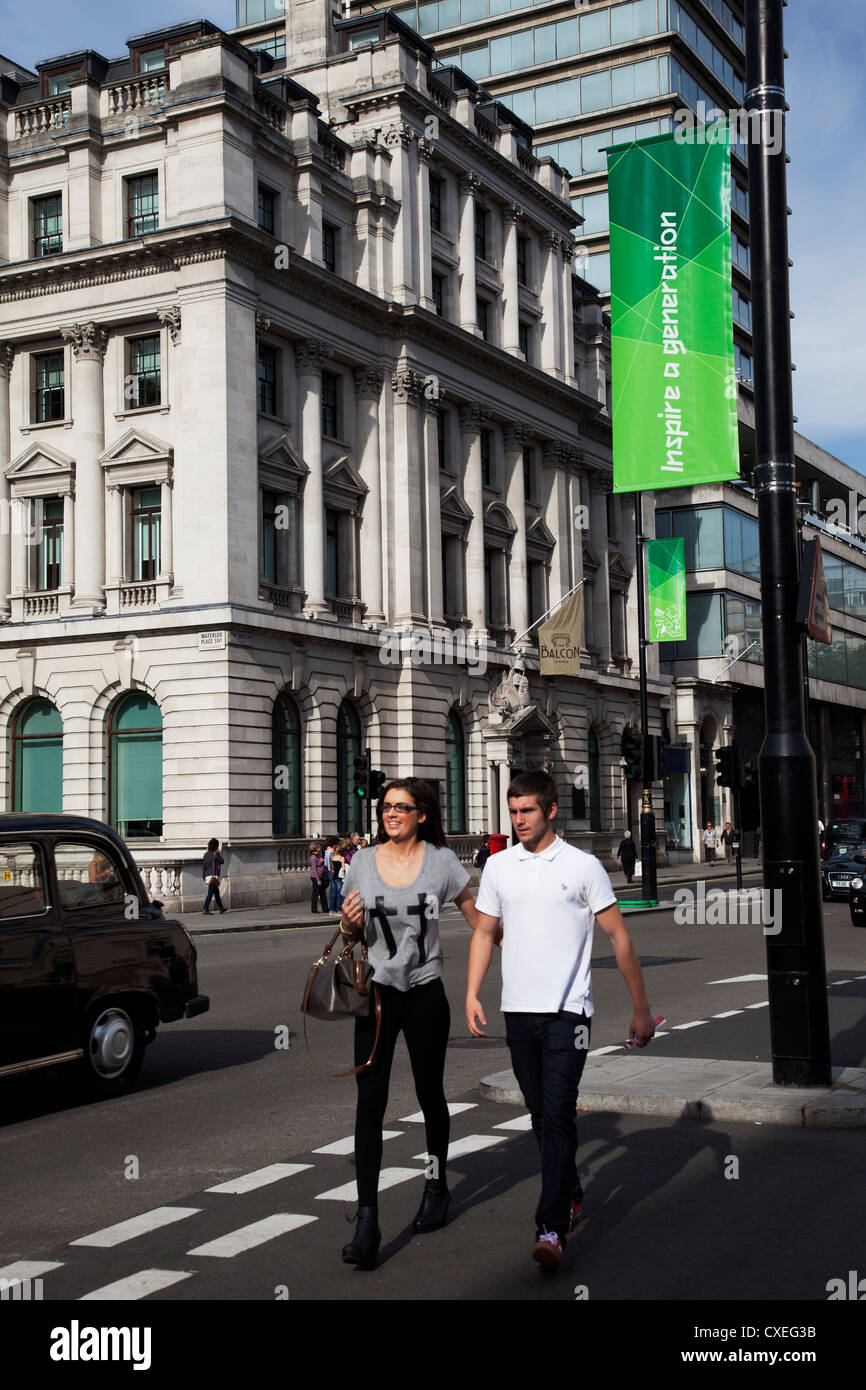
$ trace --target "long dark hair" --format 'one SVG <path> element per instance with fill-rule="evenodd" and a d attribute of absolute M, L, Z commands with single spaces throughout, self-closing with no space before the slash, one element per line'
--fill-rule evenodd
<path fill-rule="evenodd" d="M 438 798 L 431 784 L 422 778 L 407 777 L 393 780 L 386 785 L 377 803 L 377 814 L 378 822 L 377 843 L 387 843 L 389 839 L 383 820 L 383 804 L 388 794 L 395 788 L 405 788 L 412 796 L 416 806 L 425 816 L 425 820 L 418 822 L 417 833 L 419 840 L 431 842 L 435 847 L 445 847 L 446 841 Z"/>

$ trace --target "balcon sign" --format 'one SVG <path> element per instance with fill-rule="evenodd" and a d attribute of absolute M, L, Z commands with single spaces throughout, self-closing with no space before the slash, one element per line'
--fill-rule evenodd
<path fill-rule="evenodd" d="M 610 211 L 613 474 L 614 492 L 653 490 L 727 480 L 738 477 L 737 387 L 734 362 L 731 269 L 731 178 L 729 132 L 720 124 L 688 142 L 671 134 L 617 145 L 607 150 Z"/>

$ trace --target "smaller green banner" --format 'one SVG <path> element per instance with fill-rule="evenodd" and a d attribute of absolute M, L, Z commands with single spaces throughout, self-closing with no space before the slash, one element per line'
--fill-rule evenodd
<path fill-rule="evenodd" d="M 686 592 L 684 540 L 680 538 L 654 539 L 647 542 L 649 606 L 649 642 L 684 640 L 686 636 Z"/>

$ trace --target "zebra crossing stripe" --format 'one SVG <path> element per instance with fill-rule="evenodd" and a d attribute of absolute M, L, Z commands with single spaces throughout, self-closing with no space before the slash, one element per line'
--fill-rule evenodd
<path fill-rule="evenodd" d="M 316 1154 L 339 1155 L 350 1155 L 354 1153 L 354 1135 L 352 1135 L 311 1151 Z M 393 1131 L 383 1130 L 382 1135 L 383 1140 L 399 1137 L 406 1131 Z"/>
<path fill-rule="evenodd" d="M 449 1116 L 453 1116 L 477 1107 L 477 1103 L 473 1103 L 453 1102 L 455 1103 L 448 1103 Z M 398 1122 L 403 1123 L 424 1123 L 424 1116 L 422 1111 L 418 1111 L 400 1118 Z"/>
<path fill-rule="evenodd" d="M 506 1136 L 502 1135 L 485 1135 L 473 1134 L 449 1144 L 448 1155 L 448 1162 L 460 1157 L 482 1150 L 502 1142 Z M 426 1153 L 413 1155 L 413 1159 L 427 1161 L 430 1156 Z"/>
<path fill-rule="evenodd" d="M 82 1296 L 78 1301 L 133 1301 L 142 1299 L 194 1276 L 192 1271 L 186 1272 L 155 1269 L 147 1269 L 100 1287 Z"/>
<path fill-rule="evenodd" d="M 220 1258 L 232 1258 L 287 1233 L 316 1221 L 317 1217 L 301 1214 L 277 1213 L 235 1230 L 188 1251 L 188 1256 L 204 1256 Z"/>
<path fill-rule="evenodd" d="M 302 1163 L 276 1163 L 206 1189 L 207 1192 L 230 1194 L 244 1194 L 311 1168 L 314 1165 Z"/>
<path fill-rule="evenodd" d="M 381 1169 L 378 1188 L 380 1192 L 409 1180 L 423 1176 L 423 1170 L 414 1168 L 396 1167 Z M 316 1195 L 315 1200 L 332 1200 L 353 1203 L 357 1203 L 357 1185 L 354 1179 L 349 1182 Z"/>
<path fill-rule="evenodd" d="M 200 1208 L 167 1206 L 157 1208 L 70 1242 L 71 1246 L 80 1246 L 110 1248 L 147 1233 L 199 1213 Z"/>
<path fill-rule="evenodd" d="M 39 1278 L 50 1271 L 63 1267 L 63 1262 L 18 1261 L 4 1267 L 0 1267 L 0 1279 L 10 1282 L 16 1280 L 22 1282 Z"/>

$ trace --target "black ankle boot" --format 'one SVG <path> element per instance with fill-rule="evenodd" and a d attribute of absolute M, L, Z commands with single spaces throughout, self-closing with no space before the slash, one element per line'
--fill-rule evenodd
<path fill-rule="evenodd" d="M 425 1183 L 422 1201 L 413 1223 L 414 1233 L 425 1233 L 439 1229 L 446 1224 L 448 1210 L 450 1203 L 450 1193 L 443 1179 L 428 1179 Z"/>
<path fill-rule="evenodd" d="M 371 1269 L 375 1266 L 382 1235 L 378 1226 L 378 1207 L 373 1207 L 359 1207 L 355 1235 L 352 1241 L 343 1247 L 342 1256 L 345 1263 L 354 1264 L 363 1269 Z"/>

